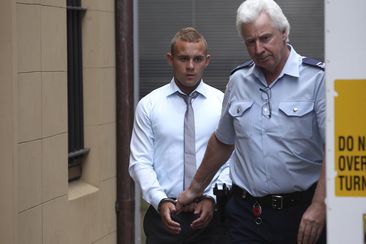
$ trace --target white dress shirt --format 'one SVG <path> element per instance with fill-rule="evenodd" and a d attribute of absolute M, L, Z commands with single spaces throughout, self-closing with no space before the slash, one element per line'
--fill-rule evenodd
<path fill-rule="evenodd" d="M 135 117 L 130 146 L 131 151 L 130 158 L 129 172 L 132 178 L 138 183 L 142 190 L 143 198 L 156 209 L 161 199 L 168 197 L 175 198 L 183 191 L 184 165 L 184 117 L 187 107 L 185 101 L 176 92 L 182 93 L 175 83 L 173 78 L 170 83 L 163 86 L 155 90 L 140 100 L 136 108 Z M 192 102 L 195 118 L 196 156 L 196 167 L 198 168 L 204 155 L 208 140 L 217 127 L 220 116 L 223 96 L 222 92 L 208 85 L 201 81 L 196 90 L 199 94 Z M 205 194 L 213 195 L 212 190 L 215 183 L 224 183 L 231 185 L 229 174 L 228 162 L 220 170 L 215 176 L 209 187 L 205 190 Z"/>

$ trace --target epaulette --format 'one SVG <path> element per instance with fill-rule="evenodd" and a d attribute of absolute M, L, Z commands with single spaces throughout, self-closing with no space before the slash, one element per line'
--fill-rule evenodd
<path fill-rule="evenodd" d="M 311 58 L 306 57 L 302 59 L 302 63 L 308 65 L 319 68 L 323 70 L 325 69 L 325 64 L 322 62 L 316 59 L 312 58 Z"/>
<path fill-rule="evenodd" d="M 238 70 L 245 68 L 250 67 L 254 64 L 253 60 L 250 60 L 238 66 L 234 69 L 231 71 L 230 75 L 231 75 L 237 71 Z"/>

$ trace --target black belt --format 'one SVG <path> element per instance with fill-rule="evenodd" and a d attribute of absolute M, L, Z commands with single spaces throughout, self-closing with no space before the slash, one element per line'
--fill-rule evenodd
<path fill-rule="evenodd" d="M 255 197 L 251 195 L 246 191 L 242 189 L 237 185 L 233 185 L 231 192 L 233 195 L 252 202 L 258 202 L 262 206 L 270 207 L 274 209 L 278 209 L 278 210 L 301 204 L 307 204 L 311 202 L 316 186 L 314 183 L 308 190 L 291 193 L 283 194 L 276 194 L 268 195 L 261 197 Z"/>

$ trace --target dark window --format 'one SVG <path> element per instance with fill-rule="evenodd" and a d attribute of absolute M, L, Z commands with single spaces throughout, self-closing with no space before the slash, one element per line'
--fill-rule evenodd
<path fill-rule="evenodd" d="M 224 92 L 231 70 L 250 59 L 243 42 L 236 29 L 236 10 L 244 0 L 232 0 L 228 1 L 212 0 L 138 0 L 139 46 L 139 96 L 143 97 L 154 89 L 168 83 L 172 77 L 171 67 L 166 63 L 165 54 L 170 51 L 170 41 L 174 34 L 181 28 L 187 26 L 194 26 L 204 35 L 208 42 L 208 51 L 211 55 L 211 61 L 204 73 L 204 81 Z M 324 1 L 314 0 L 275 0 L 281 6 L 291 25 L 289 40 L 299 54 L 324 60 Z"/>
<path fill-rule="evenodd" d="M 84 148 L 84 131 L 83 108 L 83 79 L 82 48 L 82 22 L 81 22 L 85 9 L 81 7 L 81 0 L 67 0 L 67 40 L 68 74 L 68 157 L 69 181 L 75 180 L 81 178 L 82 168 L 82 161 L 89 152 L 89 148 Z"/>

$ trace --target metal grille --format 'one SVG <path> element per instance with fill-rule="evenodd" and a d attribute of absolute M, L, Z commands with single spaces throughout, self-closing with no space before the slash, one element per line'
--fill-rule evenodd
<path fill-rule="evenodd" d="M 83 86 L 82 41 L 81 22 L 83 14 L 86 9 L 82 8 L 80 0 L 67 0 L 67 33 L 68 79 L 68 145 L 69 181 L 75 180 L 80 178 L 82 170 L 81 164 L 82 160 L 89 151 L 89 149 L 84 149 L 84 132 L 83 109 Z"/>

